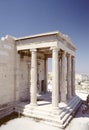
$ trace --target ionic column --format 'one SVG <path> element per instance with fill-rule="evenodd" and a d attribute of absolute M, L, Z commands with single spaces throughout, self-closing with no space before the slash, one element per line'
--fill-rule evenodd
<path fill-rule="evenodd" d="M 59 63 L 59 102 L 61 98 L 61 96 L 60 98 L 61 94 L 61 58 L 60 56 Z"/>
<path fill-rule="evenodd" d="M 60 85 L 61 89 L 61 100 L 62 102 L 66 102 L 66 53 L 64 51 L 62 55 L 61 68 L 62 66 L 61 71 L 61 87 Z"/>
<path fill-rule="evenodd" d="M 71 79 L 72 93 L 72 96 L 76 95 L 75 94 L 75 57 L 72 57 L 71 62 L 71 66 L 72 70 L 71 75 L 72 78 Z"/>
<path fill-rule="evenodd" d="M 59 97 L 59 87 L 58 74 L 59 74 L 58 69 L 59 71 L 58 66 L 58 48 L 53 48 L 52 53 L 52 104 L 53 108 L 57 108 L 58 107 Z"/>
<path fill-rule="evenodd" d="M 68 99 L 71 98 L 71 55 L 69 53 L 67 56 L 67 93 Z"/>
<path fill-rule="evenodd" d="M 37 105 L 37 50 L 35 49 L 31 49 L 31 83 L 30 96 L 31 96 L 30 99 L 31 103 L 30 101 L 31 105 Z"/>
<path fill-rule="evenodd" d="M 31 62 L 29 60 L 28 65 L 28 87 L 29 85 L 28 90 L 29 94 L 28 92 L 28 98 L 30 102 L 30 92 L 31 84 L 30 86 L 31 80 L 30 81 L 31 73 Z"/>
<path fill-rule="evenodd" d="M 45 55 L 44 64 L 44 88 L 45 86 L 44 90 L 45 94 L 47 91 L 47 61 L 48 57 L 47 59 Z"/>

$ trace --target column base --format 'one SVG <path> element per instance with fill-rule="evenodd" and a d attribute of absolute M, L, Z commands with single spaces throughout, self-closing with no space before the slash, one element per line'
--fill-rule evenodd
<path fill-rule="evenodd" d="M 56 107 L 52 106 L 52 109 L 55 110 L 59 110 L 59 107 Z"/>
<path fill-rule="evenodd" d="M 57 127 L 58 127 L 62 129 L 64 129 L 68 123 L 69 123 L 76 112 L 77 110 L 80 106 L 82 102 L 80 98 L 78 96 L 74 96 L 68 103 L 59 103 L 59 109 L 57 106 L 58 110 L 52 109 L 52 105 L 51 104 L 43 105 L 41 108 L 39 104 L 37 107 L 33 107 L 29 104 L 25 105 L 22 103 L 23 104 L 18 104 L 16 107 L 15 111 L 19 112 L 28 117 L 32 117 L 32 118 L 37 120 L 38 121 L 45 121 L 43 122 Z"/>
<path fill-rule="evenodd" d="M 66 97 L 62 97 L 60 102 L 62 102 L 66 103 L 67 100 Z"/>
<path fill-rule="evenodd" d="M 30 103 L 30 106 L 32 107 L 36 107 L 39 106 L 35 103 Z"/>

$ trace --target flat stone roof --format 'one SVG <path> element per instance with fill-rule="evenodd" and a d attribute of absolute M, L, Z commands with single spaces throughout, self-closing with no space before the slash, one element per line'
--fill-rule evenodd
<path fill-rule="evenodd" d="M 48 36 L 55 35 L 59 38 L 60 38 L 69 44 L 76 49 L 75 47 L 68 36 L 69 35 L 62 34 L 62 33 L 58 31 L 53 31 L 55 32 L 51 32 L 38 34 L 27 36 L 22 37 L 14 39 L 16 40 L 16 41 L 29 39 L 41 37 Z"/>

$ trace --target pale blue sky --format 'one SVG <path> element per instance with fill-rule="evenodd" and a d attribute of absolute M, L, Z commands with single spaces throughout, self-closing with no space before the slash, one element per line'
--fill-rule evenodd
<path fill-rule="evenodd" d="M 87 73 L 89 74 L 89 0 L 0 0 L 0 37 L 7 35 L 7 34 L 18 37 L 47 32 L 58 30 L 65 34 L 69 35 L 69 36 L 76 47 L 77 48 L 76 57 L 76 72 Z"/>

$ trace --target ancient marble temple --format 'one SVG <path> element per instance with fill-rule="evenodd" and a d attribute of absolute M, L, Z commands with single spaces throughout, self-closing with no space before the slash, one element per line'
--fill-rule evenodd
<path fill-rule="evenodd" d="M 43 120 L 49 124 L 63 128 L 67 125 L 71 118 L 72 118 L 75 111 L 80 102 L 80 100 L 75 94 L 75 53 L 76 49 L 68 37 L 68 36 L 64 35 L 57 31 L 58 32 L 53 32 L 35 35 L 25 37 L 17 38 L 10 36 L 2 37 L 0 41 L 0 118 L 9 114 L 14 111 L 18 112 L 26 116 L 33 117 L 31 118 L 36 118 L 39 120 Z M 48 66 L 48 58 L 52 58 L 52 92 L 48 92 L 47 90 L 48 80 Z"/>

